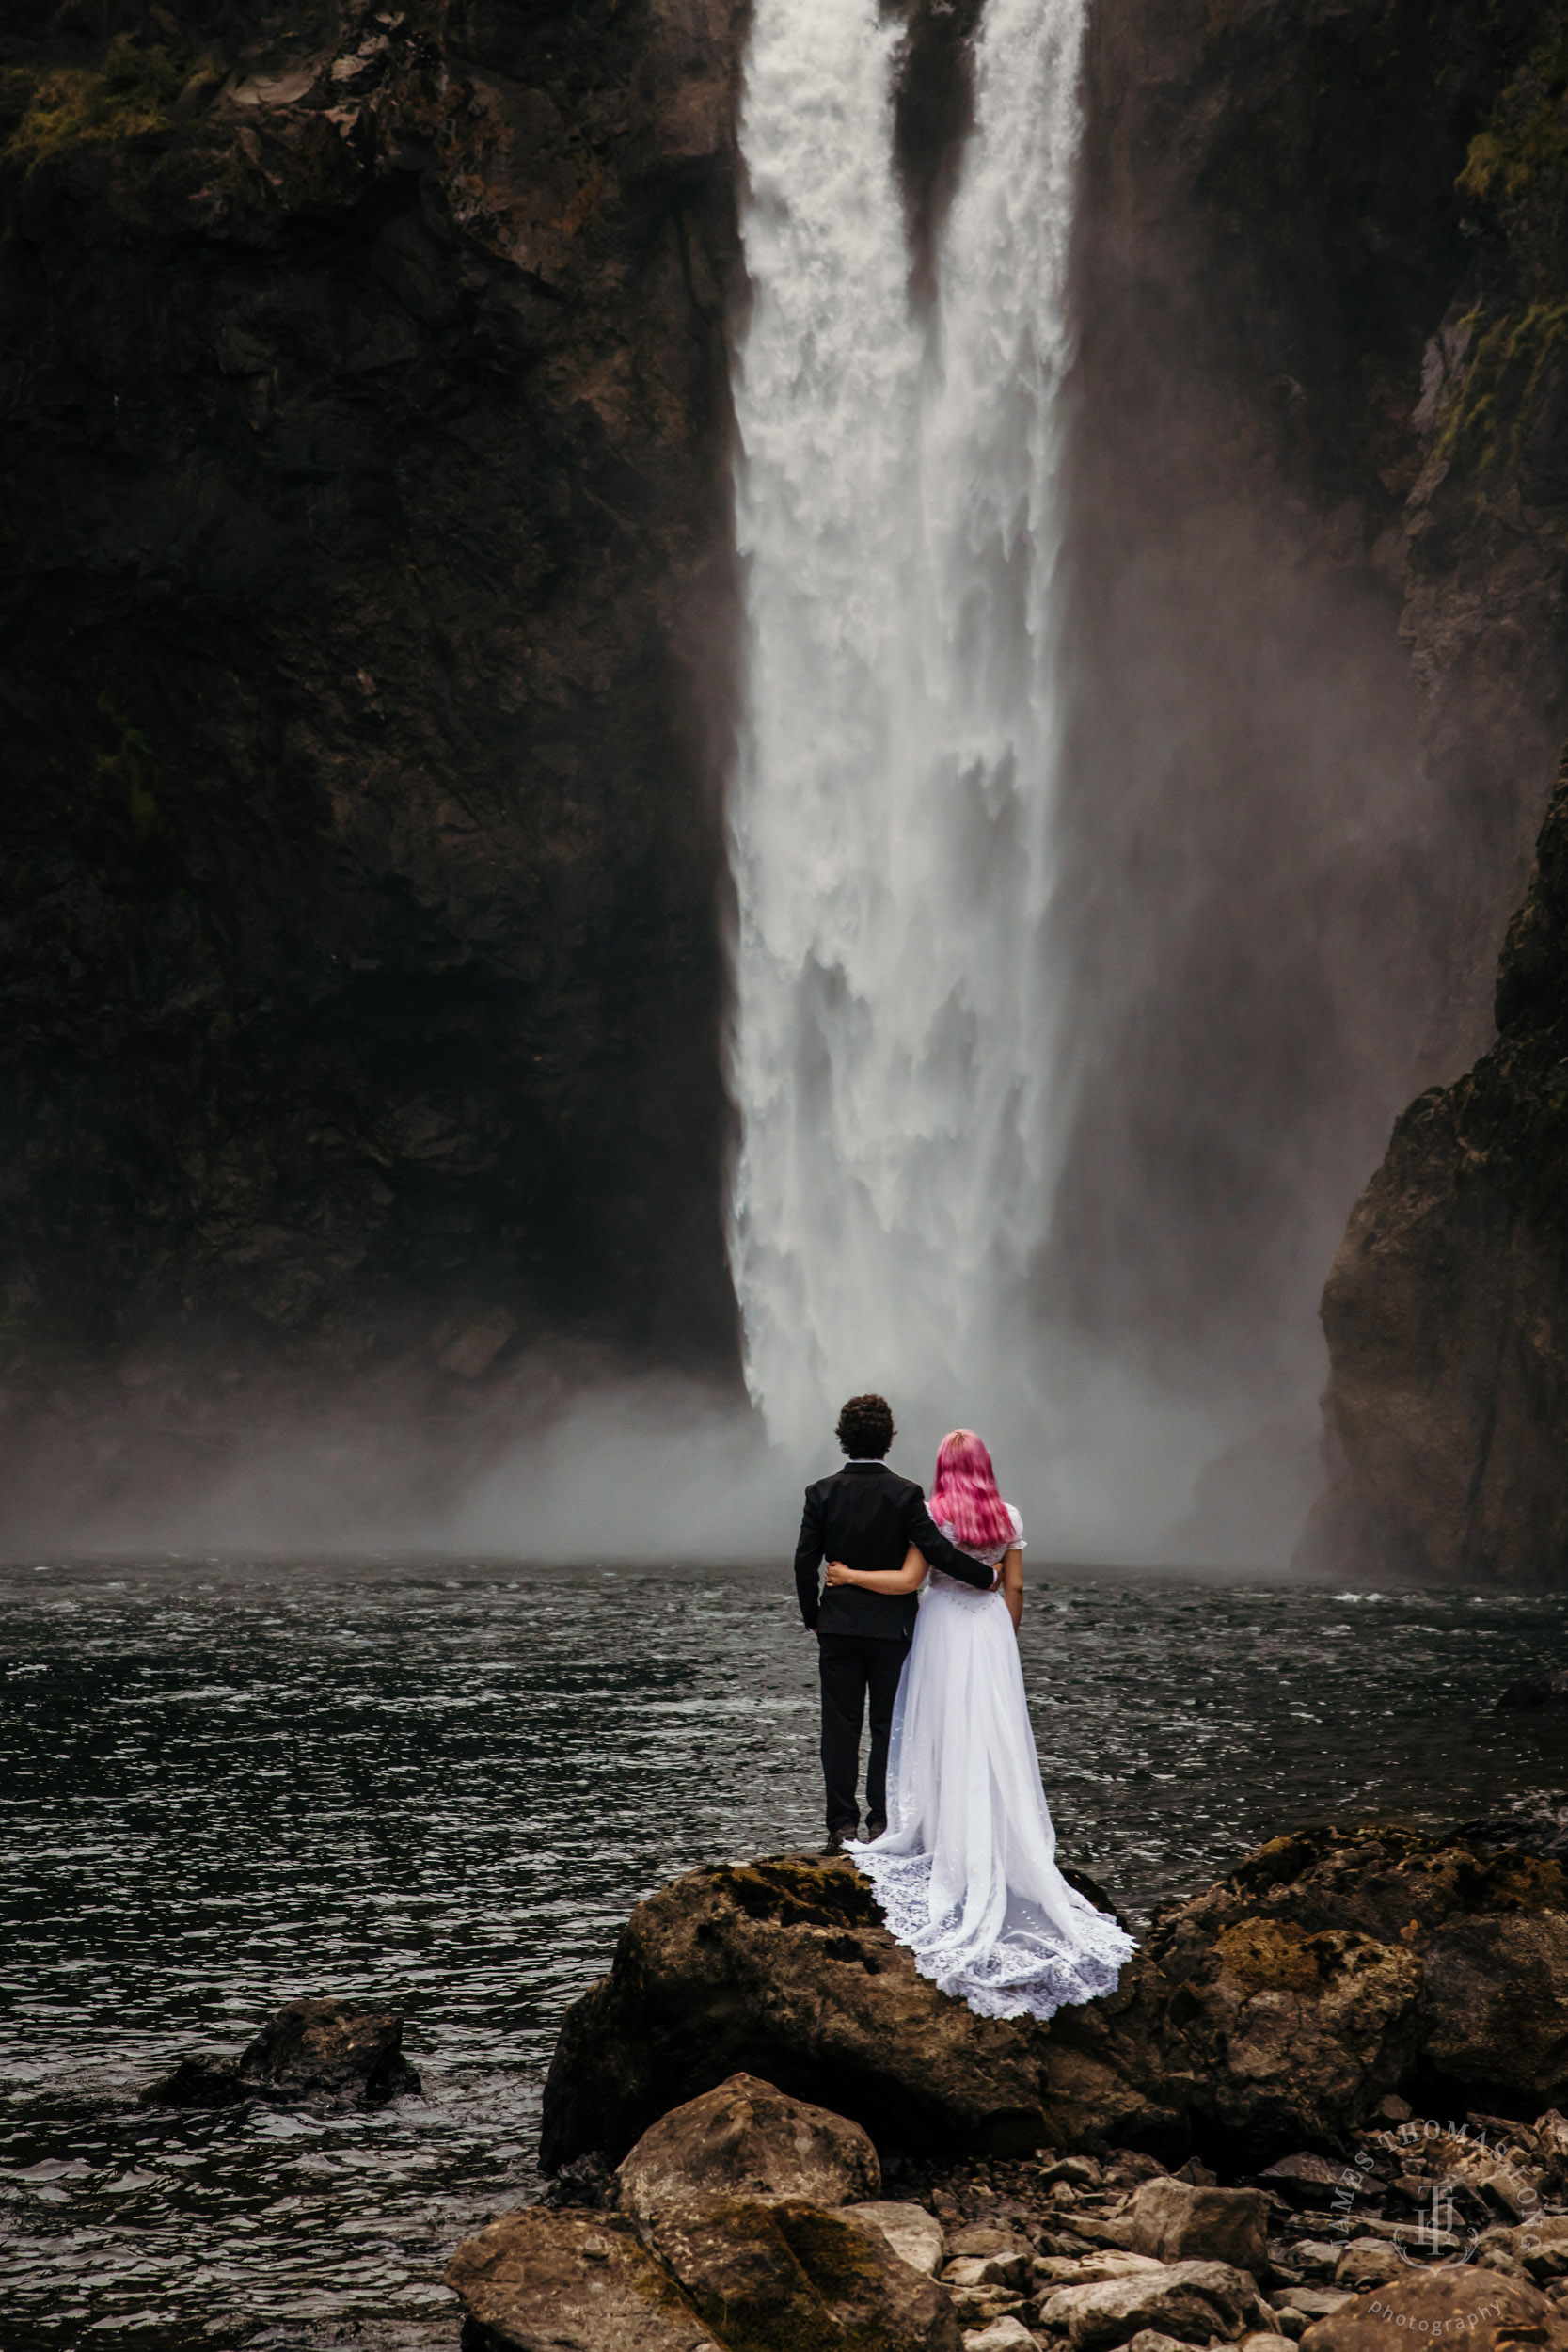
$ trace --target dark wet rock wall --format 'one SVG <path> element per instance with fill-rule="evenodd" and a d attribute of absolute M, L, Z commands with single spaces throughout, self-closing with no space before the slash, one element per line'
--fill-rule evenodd
<path fill-rule="evenodd" d="M 1529 875 L 1513 874 L 1511 926 L 1485 897 L 1456 893 L 1454 937 L 1484 979 L 1497 1039 L 1455 1083 L 1424 1091 L 1397 1120 L 1388 1152 L 1354 1212 L 1323 1301 L 1332 1367 L 1325 1407 L 1330 1487 L 1309 1528 L 1303 1557 L 1313 1565 L 1481 1581 L 1557 1582 L 1568 1570 L 1568 1494 L 1561 1468 L 1567 1313 L 1561 1108 L 1568 1081 L 1568 936 L 1562 924 L 1563 788 L 1560 771 Z M 1469 835 L 1480 873 L 1514 865 L 1518 817 L 1543 798 L 1565 723 L 1565 555 L 1568 549 L 1568 274 L 1562 235 L 1568 193 L 1568 27 L 1558 10 L 1539 8 L 1497 20 L 1505 53 L 1453 185 L 1463 262 L 1425 353 L 1415 423 L 1421 465 L 1405 504 L 1405 633 L 1427 711 L 1428 764 L 1475 814 Z"/>
<path fill-rule="evenodd" d="M 451 1345 L 452 1320 L 487 1313 L 519 1343 L 550 1327 L 689 1364 L 727 1365 L 734 1346 L 721 1228 L 721 785 L 733 723 L 735 612 L 725 315 L 736 271 L 735 107 L 743 11 L 726 0 L 633 0 L 629 7 L 467 5 L 141 8 L 8 10 L 1 42 L 0 675 L 7 787 L 1 809 L 0 1270 L 15 1374 L 153 1343 L 339 1368 Z"/>
<path fill-rule="evenodd" d="M 1568 767 L 1563 768 L 1548 813 L 1526 899 L 1508 935 L 1497 978 L 1497 1042 L 1453 1087 L 1425 1092 L 1400 1117 L 1387 1155 L 1357 1205 L 1329 1280 L 1323 1308 L 1335 1370 L 1328 1401 L 1334 1477 L 1304 1547 L 1308 1563 L 1465 1581 L 1559 1582 L 1568 1571 L 1568 1462 L 1561 1438 L 1568 1411 Z"/>
<path fill-rule="evenodd" d="M 1069 754 L 1063 788 L 1063 994 L 1071 1013 L 1065 1179 L 1045 1286 L 1050 1311 L 1183 1394 L 1310 1417 L 1323 1369 L 1313 1341 L 1317 1296 L 1351 1202 L 1384 1150 L 1393 1115 L 1419 1086 L 1456 1075 L 1489 1039 L 1492 961 L 1525 874 L 1554 765 L 1564 634 L 1560 578 L 1533 524 L 1521 531 L 1513 475 L 1478 510 L 1471 479 L 1440 470 L 1447 410 L 1422 393 L 1472 303 L 1512 301 L 1494 229 L 1461 177 L 1513 74 L 1541 37 L 1542 10 L 1359 0 L 1354 6 L 1166 8 L 1101 0 L 1088 19 L 1086 140 L 1076 277 L 1080 345 L 1066 449 Z"/>

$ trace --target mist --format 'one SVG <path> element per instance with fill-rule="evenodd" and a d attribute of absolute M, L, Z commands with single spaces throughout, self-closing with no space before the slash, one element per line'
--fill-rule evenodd
<path fill-rule="evenodd" d="M 341 1383 L 202 1413 L 215 1387 L 209 1366 L 166 1369 L 184 1399 L 175 1406 L 167 1391 L 110 1419 L 101 1405 L 34 1424 L 23 1437 L 0 1522 L 0 1548 L 11 1559 L 198 1557 L 228 1561 L 499 1560 L 541 1564 L 772 1564 L 785 1591 L 805 1486 L 841 1464 L 831 1416 L 795 1445 L 770 1443 L 764 1420 L 733 1381 L 707 1382 L 551 1349 L 520 1354 L 492 1394 L 454 1404 L 418 1382 Z M 1227 1427 L 1208 1406 L 1162 1396 L 1081 1345 L 1044 1402 L 998 1391 L 984 1413 L 958 1383 L 936 1397 L 889 1384 L 898 1432 L 889 1459 L 928 1490 L 940 1438 L 958 1422 L 979 1425 L 992 1446 L 1002 1488 L 1024 1514 L 1031 1577 L 1063 1563 L 1127 1569 L 1176 1565 L 1267 1570 L 1283 1566 L 1314 1449 L 1304 1463 L 1275 1438 L 1202 1484 L 1203 1468 L 1225 1451 Z"/>
<path fill-rule="evenodd" d="M 1056 820 L 1059 881 L 1049 946 L 1056 1009 L 1059 1177 L 1031 1297 L 1053 1385 L 1072 1394 L 1069 1486 L 1110 1545 L 1148 1541 L 1148 1519 L 1121 1513 L 1125 1476 L 1162 1487 L 1169 1558 L 1288 1557 L 1321 1483 L 1319 1399 L 1328 1372 L 1318 1301 L 1352 1207 L 1383 1155 L 1394 1117 L 1423 1088 L 1453 1079 L 1490 1041 L 1492 959 L 1521 880 L 1527 828 L 1500 829 L 1432 752 L 1425 691 L 1404 634 L 1404 496 L 1418 460 L 1419 353 L 1446 297 L 1389 262 L 1371 299 L 1353 283 L 1359 247 L 1303 243 L 1287 276 L 1212 200 L 1201 145 L 1128 159 L 1146 110 L 1160 103 L 1159 60 L 1135 62 L 1102 24 L 1090 48 L 1090 117 L 1071 288 L 1079 340 L 1064 429 L 1063 690 L 1068 708 Z M 1357 336 L 1377 347 L 1382 406 L 1373 415 L 1354 358 Z"/>

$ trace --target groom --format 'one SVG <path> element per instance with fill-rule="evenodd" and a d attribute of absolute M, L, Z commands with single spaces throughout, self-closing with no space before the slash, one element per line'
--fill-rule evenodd
<path fill-rule="evenodd" d="M 896 1573 L 912 1543 L 931 1565 L 976 1589 L 990 1590 L 994 1572 L 950 1544 L 929 1519 L 921 1487 L 891 1470 L 884 1460 L 896 1430 L 886 1400 L 870 1394 L 851 1398 L 842 1408 L 835 1435 L 848 1460 L 837 1473 L 808 1487 L 794 1565 L 803 1624 L 817 1634 L 822 1708 L 821 1757 L 826 1788 L 827 1854 L 837 1854 L 858 1827 L 857 1784 L 862 1722 L 869 1696 L 871 1740 L 866 1778 L 867 1836 L 876 1837 L 886 1828 L 886 1775 L 894 1703 L 917 1615 L 916 1595 L 884 1595 L 848 1584 L 819 1591 L 818 1571 L 824 1558 L 861 1571 Z"/>

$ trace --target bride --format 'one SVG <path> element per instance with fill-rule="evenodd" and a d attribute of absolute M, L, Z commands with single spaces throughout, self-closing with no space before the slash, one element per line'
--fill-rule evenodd
<path fill-rule="evenodd" d="M 846 1844 L 883 1908 L 889 1929 L 913 1954 L 920 1973 L 984 2016 L 1050 2018 L 1060 2006 L 1083 2003 L 1113 1990 L 1134 1940 L 1072 1888 L 1054 1865 L 1054 1828 L 1044 1794 L 1015 1638 L 1023 1604 L 1022 1518 L 999 1494 L 989 1451 L 976 1433 L 959 1428 L 942 1439 L 927 1509 L 948 1541 L 999 1573 L 991 1591 L 977 1591 L 932 1569 L 912 1546 L 896 1576 L 868 1574 L 828 1563 L 825 1581 L 895 1593 L 925 1589 L 895 1708 L 889 1772 L 889 1827 L 872 1842 Z"/>

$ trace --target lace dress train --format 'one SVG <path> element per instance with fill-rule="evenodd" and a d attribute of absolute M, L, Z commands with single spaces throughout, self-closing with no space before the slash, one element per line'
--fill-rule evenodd
<path fill-rule="evenodd" d="M 873 1842 L 849 1845 L 858 1867 L 871 1883 L 894 1935 L 912 1952 L 920 1973 L 983 2016 L 1050 2018 L 1061 2006 L 1080 2004 L 1111 1991 L 1136 1944 L 1118 1925 L 1072 1888 L 1056 1867 L 1054 1829 L 1044 1794 L 1013 1627 L 1001 1592 L 980 1593 L 933 1571 L 927 1585 L 895 1706 L 890 1758 L 888 1832 Z"/>

